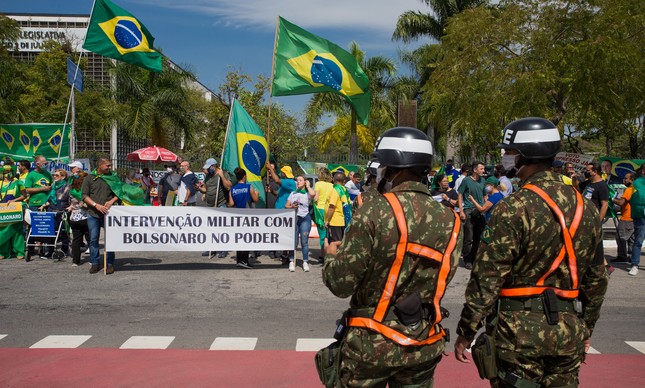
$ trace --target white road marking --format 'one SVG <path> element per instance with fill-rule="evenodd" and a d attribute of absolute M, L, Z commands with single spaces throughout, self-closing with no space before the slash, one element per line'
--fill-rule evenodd
<path fill-rule="evenodd" d="M 645 354 L 645 341 L 625 341 L 625 343 L 634 348 L 640 352 L 644 354 Z"/>
<path fill-rule="evenodd" d="M 8 336 L 9 335 L 4 334 L 0 334 L 0 340 Z"/>
<path fill-rule="evenodd" d="M 326 347 L 336 340 L 332 338 L 327 338 L 323 339 L 319 338 L 298 338 L 296 345 L 296 351 L 317 351 L 321 349 Z"/>
<path fill-rule="evenodd" d="M 89 339 L 92 337 L 89 335 L 49 335 L 31 346 L 29 348 L 76 348 L 80 346 Z"/>
<path fill-rule="evenodd" d="M 258 338 L 248 337 L 217 337 L 211 345 L 210 350 L 254 350 L 257 343 Z"/>
<path fill-rule="evenodd" d="M 589 351 L 588 349 L 587 354 L 601 354 L 601 353 L 592 347 L 589 347 Z"/>
<path fill-rule="evenodd" d="M 167 349 L 176 337 L 173 336 L 132 336 L 125 342 L 120 346 L 120 349 Z"/>

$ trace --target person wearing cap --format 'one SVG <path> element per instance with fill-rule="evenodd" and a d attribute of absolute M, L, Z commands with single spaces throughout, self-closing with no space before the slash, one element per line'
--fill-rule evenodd
<path fill-rule="evenodd" d="M 225 190 L 230 190 L 233 185 L 232 184 L 227 175 L 228 175 L 223 169 L 219 168 L 217 160 L 213 158 L 208 158 L 203 167 L 205 177 L 204 181 L 198 183 L 198 188 L 203 195 L 204 193 L 204 200 L 208 207 L 226 207 L 228 201 Z"/>
<path fill-rule="evenodd" d="M 0 224 L 0 259 L 7 259 L 14 253 L 17 259 L 24 259 L 25 255 L 25 237 L 23 224 L 20 220 L 19 222 Z M 27 196 L 23 184 L 20 180 L 15 178 L 11 164 L 5 164 L 0 171 L 0 178 L 2 182 L 0 186 L 0 203 L 8 204 L 16 202 L 21 205 L 17 209 L 22 209 L 22 202 Z"/>
<path fill-rule="evenodd" d="M 74 179 L 78 177 L 81 171 L 83 171 L 83 166 L 81 162 L 79 161 L 75 161 L 67 165 L 70 167 L 70 172 L 68 182 L 70 185 Z"/>
<path fill-rule="evenodd" d="M 550 171 L 553 160 L 560 149 L 560 132 L 550 120 L 531 117 L 513 121 L 504 128 L 502 142 L 497 146 L 503 150 L 502 162 L 510 177 L 517 176 L 522 184 L 520 189 L 498 203 L 481 237 L 481 243 L 465 293 L 465 302 L 456 331 L 458 336 L 454 346 L 456 360 L 466 363 L 471 362 L 466 352 L 486 320 L 486 332 L 492 343 L 479 338 L 471 355 L 481 354 L 479 350 L 494 347 L 495 363 L 481 363 L 481 359 L 474 359 L 477 364 L 497 367 L 480 371 L 480 377 L 489 379 L 494 387 L 577 387 L 579 370 L 590 344 L 590 339 L 607 290 L 608 278 L 602 261 L 595 260 L 594 253 L 601 240 L 601 228 L 596 207 L 570 186 L 565 185 L 559 176 Z"/>
<path fill-rule="evenodd" d="M 499 201 L 504 198 L 502 193 L 506 188 L 500 183 L 499 179 L 493 176 L 491 176 L 486 179 L 485 191 L 486 195 L 484 205 L 479 205 L 470 195 L 470 199 L 480 213 L 484 213 L 485 215 L 486 222 L 488 222 L 492 211 Z"/>
<path fill-rule="evenodd" d="M 564 162 L 563 162 L 559 160 L 554 160 L 552 164 L 552 166 L 551 171 L 560 176 L 563 182 L 564 183 L 570 186 L 572 185 L 572 181 L 570 177 L 566 176 L 563 172 Z"/>
<path fill-rule="evenodd" d="M 278 184 L 280 185 L 277 196 L 275 207 L 277 209 L 284 209 L 288 198 L 291 193 L 296 190 L 296 185 L 291 167 L 287 165 L 282 167 L 280 170 L 280 175 L 279 177 L 275 170 L 275 166 L 267 162 L 266 166 L 271 178 Z"/>
<path fill-rule="evenodd" d="M 432 164 L 433 146 L 426 134 L 414 128 L 396 127 L 385 131 L 377 141 L 373 156 L 379 162 L 377 187 L 382 195 L 374 195 L 357 210 L 343 240 L 328 244 L 322 280 L 332 293 L 341 298 L 351 297 L 347 323 L 348 328 L 340 346 L 340 366 L 334 386 L 351 387 L 367 386 L 416 387 L 432 387 L 435 369 L 443 356 L 447 331 L 440 325 L 447 314 L 440 304 L 447 286 L 457 270 L 460 255 L 462 235 L 459 218 L 453 211 L 433 200 L 421 179 Z"/>

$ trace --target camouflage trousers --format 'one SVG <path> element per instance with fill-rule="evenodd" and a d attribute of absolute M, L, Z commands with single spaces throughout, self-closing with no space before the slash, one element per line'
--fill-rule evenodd
<path fill-rule="evenodd" d="M 584 353 L 576 355 L 562 356 L 531 356 L 502 349 L 497 349 L 498 355 L 497 361 L 499 369 L 508 373 L 512 373 L 531 382 L 539 384 L 540 387 L 577 387 L 579 383 L 578 377 L 580 365 L 584 360 Z M 512 387 L 514 386 L 498 378 L 491 380 L 491 387 Z"/>
<path fill-rule="evenodd" d="M 340 378 L 340 387 L 386 387 L 389 383 L 389 387 L 403 387 L 410 388 L 417 387 L 432 388 L 435 369 L 442 357 L 440 356 L 435 359 L 423 363 L 408 367 L 393 367 L 369 365 L 362 364 L 360 361 L 349 359 L 342 359 L 341 363 Z"/>

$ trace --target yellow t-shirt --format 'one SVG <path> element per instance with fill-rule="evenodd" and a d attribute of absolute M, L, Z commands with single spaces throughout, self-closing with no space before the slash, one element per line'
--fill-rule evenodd
<path fill-rule="evenodd" d="M 333 189 L 333 184 L 330 182 L 319 181 L 315 183 L 314 189 L 318 194 L 318 199 L 316 203 L 316 207 L 322 210 L 326 211 L 328 207 L 329 199 L 330 194 Z"/>
<path fill-rule="evenodd" d="M 563 175 L 562 174 L 561 178 L 564 184 L 565 183 L 567 185 L 572 186 L 572 179 L 570 177 Z"/>
<path fill-rule="evenodd" d="M 331 219 L 329 223 L 330 226 L 338 226 L 342 227 L 345 226 L 345 222 L 343 210 L 343 204 L 341 199 L 336 190 L 332 188 L 329 197 L 329 204 L 335 205 L 334 212 Z"/>

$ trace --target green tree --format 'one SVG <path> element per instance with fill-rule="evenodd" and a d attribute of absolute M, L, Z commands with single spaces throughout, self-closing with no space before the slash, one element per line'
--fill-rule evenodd
<path fill-rule="evenodd" d="M 15 45 L 19 37 L 20 31 L 19 26 L 16 21 L 3 15 L 0 15 L 0 50 L 0 123 L 9 123 L 20 122 L 22 114 L 18 100 L 20 95 L 23 93 L 25 85 L 25 75 L 24 77 L 25 66 L 13 58 L 10 54 L 10 48 Z"/>
<path fill-rule="evenodd" d="M 476 7 L 486 2 L 486 0 L 419 0 L 431 8 L 431 12 L 425 13 L 418 11 L 407 11 L 399 16 L 392 38 L 395 40 L 400 40 L 406 43 L 424 37 L 429 37 L 441 42 L 441 38 L 445 35 L 445 29 L 448 23 L 449 18 L 464 11 L 464 10 Z"/>
<path fill-rule="evenodd" d="M 645 3 L 626 0 L 576 0 L 568 1 L 519 0 L 501 2 L 494 6 L 473 8 L 452 18 L 441 46 L 440 61 L 423 90 L 429 97 L 428 109 L 434 120 L 460 137 L 467 152 L 486 156 L 499 140 L 500 129 L 512 119 L 528 116 L 547 117 L 571 136 L 596 135 L 609 146 L 605 150 L 610 154 L 612 141 L 609 136 L 643 115 L 643 60 Z"/>
<path fill-rule="evenodd" d="M 336 122 L 331 126 L 323 130 L 322 139 L 322 150 L 326 150 L 329 145 L 338 144 L 349 141 L 349 163 L 354 164 L 358 161 L 359 142 L 361 149 L 365 152 L 371 151 L 378 135 L 377 128 L 385 129 L 378 124 L 393 122 L 395 116 L 393 108 L 386 100 L 387 92 L 392 82 L 392 78 L 396 71 L 395 64 L 391 59 L 379 56 L 365 59 L 365 54 L 356 42 L 351 42 L 349 51 L 357 60 L 363 70 L 370 80 L 371 104 L 369 126 L 357 125 L 355 112 L 342 96 L 332 93 L 322 93 L 314 94 L 309 101 L 306 108 L 306 123 L 308 127 L 316 127 L 321 117 L 325 114 L 330 114 L 336 116 Z"/>
<path fill-rule="evenodd" d="M 194 107 L 195 99 L 191 97 L 196 91 L 190 89 L 189 84 L 196 79 L 190 71 L 180 69 L 165 60 L 162 73 L 154 73 L 126 63 L 117 63 L 111 66 L 110 72 L 115 76 L 116 82 L 115 98 L 121 112 L 117 117 L 117 124 L 120 130 L 124 130 L 131 136 L 139 138 L 150 138 L 153 144 L 164 147 L 168 147 L 170 138 L 174 140 L 183 139 L 190 140 L 194 129 L 198 124 L 200 118 L 195 114 Z"/>

